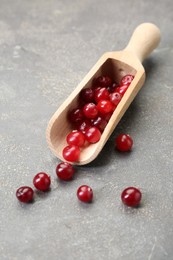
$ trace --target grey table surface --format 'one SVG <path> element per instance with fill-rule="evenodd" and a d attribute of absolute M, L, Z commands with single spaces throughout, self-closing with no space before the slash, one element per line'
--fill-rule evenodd
<path fill-rule="evenodd" d="M 172 136 L 173 120 L 172 114 L 173 106 L 173 0 L 160 1 L 136 0 L 122 1 L 104 0 L 86 1 L 75 0 L 71 1 L 65 0 L 54 1 L 38 0 L 0 0 L 0 117 L 1 121 L 0 140 L 1 145 L 0 156 L 1 160 L 0 173 L 0 260 L 41 260 L 71 260 L 75 259 L 100 260 L 152 260 L 173 259 L 173 171 L 172 154 L 173 140 Z M 144 63 L 147 75 L 146 83 L 111 136 L 103 150 L 96 160 L 86 166 L 78 167 L 76 175 L 73 181 L 66 183 L 62 183 L 57 180 L 54 169 L 59 162 L 48 149 L 45 138 L 45 131 L 48 121 L 54 112 L 66 98 L 103 53 L 107 51 L 119 50 L 125 47 L 134 28 L 142 22 L 154 22 L 161 30 L 162 40 L 159 46 Z M 43 194 L 36 192 L 34 204 L 22 205 L 16 200 L 15 192 L 18 187 L 24 185 L 32 185 L 32 178 L 38 171 L 44 171 L 50 174 L 52 179 L 51 191 Z M 128 208 L 122 205 L 120 198 L 121 191 L 126 187 L 132 185 L 140 188 L 143 194 L 142 205 L 136 209 Z M 127 154 L 120 154 L 114 150 L 114 139 L 121 132 L 128 133 L 134 138 L 134 147 L 132 152 Z M 86 205 L 79 202 L 76 197 L 76 189 L 83 184 L 89 184 L 94 189 L 94 200 L 92 204 Z"/>

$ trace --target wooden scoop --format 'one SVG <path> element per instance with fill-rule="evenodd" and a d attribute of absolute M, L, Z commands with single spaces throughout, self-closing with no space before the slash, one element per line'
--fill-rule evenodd
<path fill-rule="evenodd" d="M 143 23 L 136 28 L 127 46 L 124 50 L 116 52 L 108 52 L 103 55 L 76 88 L 58 109 L 49 121 L 46 133 L 46 136 L 49 147 L 56 156 L 63 161 L 62 152 L 63 148 L 67 146 L 66 137 L 69 132 L 73 130 L 71 124 L 67 119 L 67 115 L 70 110 L 77 107 L 78 95 L 83 88 L 91 87 L 93 79 L 99 76 L 104 75 L 110 76 L 114 80 L 119 82 L 124 75 L 131 74 L 135 76 L 132 82 L 115 110 L 104 131 L 99 142 L 92 144 L 82 149 L 80 157 L 80 161 L 75 163 L 78 165 L 84 165 L 94 160 L 101 150 L 116 126 L 140 89 L 144 83 L 145 79 L 145 70 L 141 63 L 156 47 L 160 40 L 160 31 L 154 24 L 148 23 Z"/>

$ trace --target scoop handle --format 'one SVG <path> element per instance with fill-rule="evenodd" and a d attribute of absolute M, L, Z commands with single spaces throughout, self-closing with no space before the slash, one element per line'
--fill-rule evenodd
<path fill-rule="evenodd" d="M 142 23 L 135 29 L 127 46 L 125 49 L 126 50 L 133 52 L 138 58 L 141 62 L 156 48 L 160 41 L 160 32 L 159 28 L 155 25 L 151 23 Z"/>

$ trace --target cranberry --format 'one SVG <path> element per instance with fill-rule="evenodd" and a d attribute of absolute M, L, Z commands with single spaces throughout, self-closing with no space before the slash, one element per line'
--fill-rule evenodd
<path fill-rule="evenodd" d="M 87 203 L 91 202 L 93 198 L 93 193 L 92 188 L 86 185 L 83 185 L 79 187 L 77 191 L 77 196 L 80 201 Z"/>
<path fill-rule="evenodd" d="M 114 83 L 107 88 L 107 90 L 110 92 L 108 93 L 112 93 L 116 91 L 116 88 L 120 85 L 118 83 L 114 82 Z"/>
<path fill-rule="evenodd" d="M 85 134 L 86 140 L 90 143 L 95 143 L 99 141 L 101 137 L 101 133 L 98 128 L 93 126 L 94 127 L 91 127 L 87 129 L 86 130 Z"/>
<path fill-rule="evenodd" d="M 101 76 L 97 78 L 94 80 L 94 85 L 97 85 L 103 87 L 109 87 L 112 83 L 112 81 L 110 77 L 106 76 Z"/>
<path fill-rule="evenodd" d="M 134 78 L 134 76 L 132 75 L 128 75 L 124 76 L 121 80 L 120 85 L 128 85 L 129 86 L 133 80 Z"/>
<path fill-rule="evenodd" d="M 92 126 L 96 126 L 101 132 L 103 132 L 107 124 L 107 121 L 103 118 L 99 116 L 97 118 L 93 119 L 91 123 L 92 123 Z"/>
<path fill-rule="evenodd" d="M 56 168 L 56 173 L 59 179 L 66 181 L 71 180 L 73 177 L 75 171 L 72 165 L 66 162 L 61 162 L 63 163 L 58 164 Z"/>
<path fill-rule="evenodd" d="M 130 187 L 126 188 L 122 193 L 121 196 L 122 202 L 126 205 L 131 207 L 135 207 L 139 205 L 140 201 L 141 201 L 142 195 L 139 189 L 138 189 L 134 187 Z"/>
<path fill-rule="evenodd" d="M 67 146 L 64 148 L 62 153 L 65 160 L 72 162 L 80 161 L 79 160 L 80 154 L 80 150 L 78 146 L 74 145 L 71 145 Z"/>
<path fill-rule="evenodd" d="M 88 103 L 92 102 L 93 100 L 94 102 L 94 90 L 90 88 L 86 88 L 82 90 L 81 89 L 80 95 L 81 99 Z"/>
<path fill-rule="evenodd" d="M 125 93 L 129 86 L 127 85 L 122 85 L 119 87 L 117 87 L 116 92 L 117 92 L 123 96 Z"/>
<path fill-rule="evenodd" d="M 131 137 L 127 134 L 120 134 L 116 139 L 115 141 L 116 147 L 119 151 L 125 152 L 130 151 L 133 145 L 133 141 Z"/>
<path fill-rule="evenodd" d="M 98 113 L 97 106 L 93 103 L 89 103 L 85 105 L 83 109 L 83 114 L 84 112 L 85 117 L 92 119 L 96 117 Z"/>
<path fill-rule="evenodd" d="M 83 114 L 82 109 L 78 108 L 74 109 L 69 113 L 69 118 L 70 122 L 75 123 L 79 122 L 84 118 Z"/>
<path fill-rule="evenodd" d="M 116 107 L 118 105 L 121 100 L 122 96 L 120 93 L 116 92 L 115 92 L 111 94 L 110 95 L 110 100 Z"/>
<path fill-rule="evenodd" d="M 97 108 L 100 113 L 102 114 L 106 114 L 112 111 L 113 110 L 113 106 L 111 102 L 108 100 L 100 100 L 98 104 L 97 103 Z"/>
<path fill-rule="evenodd" d="M 94 92 L 94 98 L 97 103 L 101 100 L 105 100 L 109 99 L 109 93 L 107 89 L 105 88 L 97 88 Z"/>
<path fill-rule="evenodd" d="M 16 196 L 19 201 L 25 203 L 27 203 L 33 200 L 33 195 L 34 193 L 32 188 L 27 186 L 23 186 L 19 188 L 18 188 L 16 192 Z"/>
<path fill-rule="evenodd" d="M 111 112 L 109 113 L 108 113 L 104 115 L 103 115 L 105 120 L 106 120 L 108 123 L 112 115 L 112 112 Z"/>
<path fill-rule="evenodd" d="M 34 183 L 35 188 L 41 191 L 47 191 L 49 189 L 51 182 L 50 176 L 43 172 L 39 172 L 41 173 L 36 174 L 33 180 L 33 185 Z"/>
<path fill-rule="evenodd" d="M 84 145 L 85 141 L 85 137 L 83 133 L 79 131 L 75 131 L 77 130 L 73 131 L 67 135 L 66 139 L 68 144 L 71 145 L 75 145 L 80 147 Z"/>
<path fill-rule="evenodd" d="M 78 130 L 82 132 L 83 133 L 85 133 L 86 128 L 90 127 L 91 126 L 91 122 L 87 119 L 85 119 L 83 120 L 76 125 Z"/>

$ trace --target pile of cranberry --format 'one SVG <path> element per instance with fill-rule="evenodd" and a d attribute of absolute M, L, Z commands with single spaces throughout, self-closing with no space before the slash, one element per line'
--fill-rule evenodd
<path fill-rule="evenodd" d="M 66 139 L 68 146 L 65 147 L 62 152 L 63 158 L 67 161 L 72 162 L 76 162 L 80 160 L 80 151 L 88 144 L 92 144 L 100 141 L 101 135 L 110 119 L 112 114 L 121 100 L 126 91 L 130 85 L 135 76 L 131 75 L 126 75 L 121 79 L 120 84 L 113 82 L 111 78 L 107 76 L 101 76 L 97 78 L 93 81 L 92 87 L 83 89 L 79 94 L 78 107 L 69 112 L 68 118 L 74 130 L 67 135 Z"/>
<path fill-rule="evenodd" d="M 63 157 L 67 162 L 63 162 L 57 165 L 56 170 L 57 177 L 61 180 L 66 181 L 72 180 L 75 172 L 75 169 L 69 162 L 75 162 L 79 161 L 80 155 L 80 149 L 86 145 L 86 142 L 91 143 L 95 143 L 100 140 L 101 134 L 104 130 L 113 112 L 121 100 L 127 89 L 130 85 L 134 77 L 131 75 L 125 75 L 122 79 L 119 85 L 111 80 L 109 76 L 102 76 L 95 79 L 91 88 L 84 89 L 80 92 L 79 99 L 79 106 L 71 111 L 69 114 L 69 119 L 75 130 L 68 134 L 66 138 L 68 145 L 63 150 Z M 124 204 L 128 206 L 135 207 L 139 205 L 142 195 L 139 189 L 132 187 L 128 187 L 121 193 L 121 199 Z M 44 192 L 50 190 L 51 180 L 49 175 L 44 172 L 40 172 L 33 178 L 33 184 L 37 190 Z M 115 143 L 116 149 L 122 152 L 126 152 L 130 151 L 133 145 L 133 140 L 128 134 L 121 134 L 116 138 Z M 34 195 L 34 190 L 28 186 L 22 186 L 16 190 L 16 196 L 19 201 L 25 203 L 32 202 Z M 92 188 L 86 185 L 81 185 L 77 191 L 77 196 L 80 201 L 85 202 L 91 202 L 93 198 L 93 192 Z"/>

